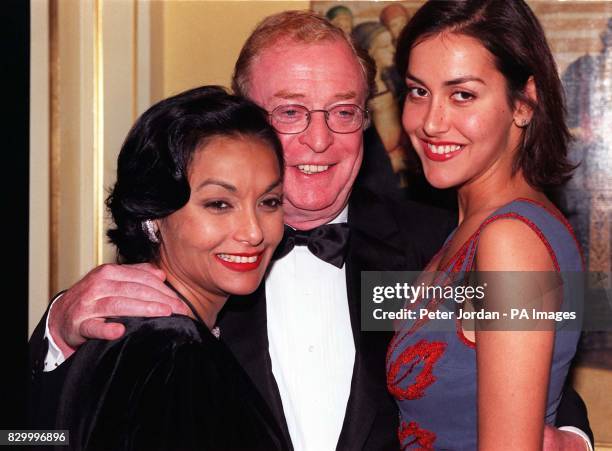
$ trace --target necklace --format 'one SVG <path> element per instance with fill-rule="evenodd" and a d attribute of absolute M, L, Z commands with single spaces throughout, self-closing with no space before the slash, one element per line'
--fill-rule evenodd
<path fill-rule="evenodd" d="M 171 288 L 178 296 L 189 308 L 192 312 L 198 321 L 205 325 L 206 324 L 200 316 L 195 308 L 190 301 L 186 298 L 167 281 L 164 283 Z M 216 325 L 210 329 L 211 334 L 217 339 L 221 338 L 220 337 L 220 328 Z"/>

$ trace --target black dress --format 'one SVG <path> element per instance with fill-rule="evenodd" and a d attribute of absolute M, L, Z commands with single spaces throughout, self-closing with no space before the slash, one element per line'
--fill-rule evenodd
<path fill-rule="evenodd" d="M 202 322 L 180 315 L 161 318 L 114 318 L 126 326 L 126 334 L 116 341 L 90 340 L 81 346 L 72 357 L 59 399 L 55 428 L 70 430 L 70 449 L 79 450 L 271 450 L 290 449 L 267 406 L 248 377 L 223 342 L 214 337 Z"/>

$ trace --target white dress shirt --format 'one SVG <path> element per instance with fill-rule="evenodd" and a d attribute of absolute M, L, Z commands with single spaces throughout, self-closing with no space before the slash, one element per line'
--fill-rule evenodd
<path fill-rule="evenodd" d="M 285 416 L 295 451 L 332 451 L 336 449 L 343 423 L 350 391 L 355 357 L 355 349 L 348 306 L 345 267 L 338 268 L 317 258 L 304 246 L 295 246 L 291 252 L 281 259 L 275 261 L 266 280 L 266 301 L 269 348 L 273 373 L 278 386 Z M 332 223 L 346 222 L 347 214 L 346 208 Z"/>
<path fill-rule="evenodd" d="M 53 308 L 53 304 L 60 298 L 63 292 L 58 295 L 51 301 L 51 305 L 47 313 L 45 324 L 45 332 L 44 337 L 49 341 L 48 351 L 44 363 L 44 367 L 43 371 L 46 372 L 51 371 L 57 367 L 65 361 L 65 358 L 62 352 L 56 344 L 52 337 L 50 333 L 48 324 L 50 316 L 51 309 Z"/>

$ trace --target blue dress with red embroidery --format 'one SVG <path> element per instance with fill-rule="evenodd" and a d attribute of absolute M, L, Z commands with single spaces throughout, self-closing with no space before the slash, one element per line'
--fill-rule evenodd
<path fill-rule="evenodd" d="M 460 323 L 457 319 L 419 321 L 417 313 L 417 320 L 402 322 L 390 344 L 387 357 L 387 382 L 390 393 L 396 398 L 400 411 L 400 425 L 398 433 L 402 449 L 435 449 L 472 450 L 477 449 L 477 384 L 475 344 L 464 336 Z M 581 272 L 583 268 L 582 255 L 570 226 L 562 216 L 533 201 L 526 199 L 518 199 L 499 209 L 487 218 L 456 254 L 443 273 L 455 282 L 464 273 L 472 269 L 480 233 L 487 224 L 500 218 L 510 218 L 522 221 L 536 232 L 548 249 L 556 269 L 563 279 L 564 309 L 567 300 L 575 288 L 575 278 L 566 279 L 564 274 Z M 563 321 L 557 325 L 547 401 L 545 423 L 553 423 L 570 363 L 575 353 L 580 332 L 574 323 Z M 452 327 L 441 325 L 440 321 L 453 321 Z"/>

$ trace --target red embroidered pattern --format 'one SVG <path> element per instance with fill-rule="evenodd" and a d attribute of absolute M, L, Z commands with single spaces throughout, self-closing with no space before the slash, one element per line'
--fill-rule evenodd
<path fill-rule="evenodd" d="M 447 344 L 443 342 L 434 341 L 420 340 L 419 342 L 407 348 L 388 366 L 387 379 L 387 386 L 390 393 L 397 399 L 403 400 L 410 399 L 417 399 L 422 397 L 426 388 L 435 382 L 436 378 L 433 374 L 433 367 L 446 350 Z M 399 386 L 406 378 L 412 374 L 416 366 L 421 362 L 425 363 L 420 373 L 414 377 L 414 382 L 405 388 Z"/>
<path fill-rule="evenodd" d="M 409 422 L 411 423 L 402 422 L 402 423 L 398 431 L 398 436 L 401 446 L 401 450 L 404 451 L 410 447 L 410 449 L 433 450 L 433 445 L 436 439 L 436 433 L 420 428 L 416 422 Z M 413 440 L 408 441 L 411 437 Z M 416 444 L 418 448 L 414 447 Z"/>
<path fill-rule="evenodd" d="M 439 271 L 444 272 L 456 272 L 456 268 L 461 268 L 461 266 L 466 257 L 467 250 L 471 242 L 475 235 L 474 233 L 457 251 L 448 262 L 447 264 L 439 269 Z M 452 270 L 455 269 L 455 271 Z"/>

